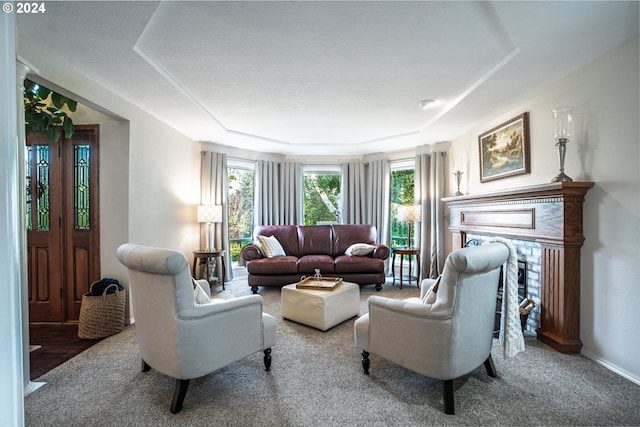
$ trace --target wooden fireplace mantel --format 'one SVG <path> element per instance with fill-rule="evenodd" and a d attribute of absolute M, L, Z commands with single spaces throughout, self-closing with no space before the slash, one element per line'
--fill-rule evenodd
<path fill-rule="evenodd" d="M 454 250 L 465 245 L 467 233 L 503 237 L 539 242 L 542 251 L 541 292 L 541 317 L 537 335 L 539 339 L 562 353 L 578 353 L 582 346 L 579 336 L 580 312 L 580 249 L 584 242 L 583 229 L 583 204 L 586 193 L 593 186 L 594 182 L 566 182 L 546 184 L 481 194 L 443 198 L 450 211 L 450 229 L 452 233 Z"/>

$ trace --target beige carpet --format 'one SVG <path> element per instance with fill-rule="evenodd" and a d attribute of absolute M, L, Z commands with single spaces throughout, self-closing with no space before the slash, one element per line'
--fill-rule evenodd
<path fill-rule="evenodd" d="M 282 319 L 280 315 L 280 289 L 261 289 L 266 311 L 278 318 L 277 344 L 273 349 L 272 372 L 264 372 L 261 352 L 202 378 L 192 381 L 181 413 L 173 415 L 168 411 L 175 381 L 153 371 L 141 373 L 133 325 L 122 332 L 101 342 L 40 378 L 46 385 L 25 398 L 25 419 L 28 426 L 272 426 L 391 426 L 451 425 L 640 425 L 640 387 L 578 355 L 562 355 L 534 339 L 527 339 L 527 350 L 511 359 L 505 359 L 496 343 L 494 347 L 494 359 L 498 373 L 497 379 L 488 377 L 483 367 L 455 381 L 456 416 L 442 414 L 441 382 L 421 376 L 372 356 L 370 376 L 363 375 L 358 349 L 354 347 L 353 318 L 325 332 Z M 378 294 L 371 285 L 361 289 L 361 314 L 366 313 L 366 298 L 374 294 L 397 298 L 417 296 L 416 287 L 397 288 L 386 284 Z M 215 294 L 220 298 L 251 294 L 245 280 L 237 280 L 228 284 L 227 290 Z"/>

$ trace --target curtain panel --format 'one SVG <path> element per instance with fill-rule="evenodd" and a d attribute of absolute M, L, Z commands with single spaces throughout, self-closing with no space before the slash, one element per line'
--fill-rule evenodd
<path fill-rule="evenodd" d="M 364 165 L 362 162 L 349 162 L 341 165 L 341 223 L 346 224 L 361 224 L 365 222 L 366 206 L 365 196 L 366 196 Z"/>
<path fill-rule="evenodd" d="M 257 161 L 255 166 L 254 181 L 254 225 L 297 225 L 303 223 L 303 213 L 302 164 L 297 162 Z"/>
<path fill-rule="evenodd" d="M 441 200 L 444 195 L 444 152 L 437 152 L 429 154 L 421 154 L 416 157 L 415 170 L 415 199 L 421 206 L 421 222 L 416 224 L 417 228 L 418 247 L 420 247 L 421 267 L 420 277 L 425 278 L 436 278 L 442 271 L 444 267 L 444 204 Z"/>
<path fill-rule="evenodd" d="M 201 204 L 206 205 L 221 205 L 223 214 L 223 223 L 211 223 L 214 238 L 212 244 L 216 248 L 220 248 L 226 251 L 226 255 L 224 259 L 226 270 L 225 282 L 233 279 L 233 271 L 231 261 L 230 246 L 228 228 L 228 185 L 227 154 L 205 151 L 201 153 Z M 202 243 L 206 241 L 206 224 L 201 224 L 201 247 L 206 246 Z M 216 259 L 216 271 L 221 271 L 221 259 Z"/>
<path fill-rule="evenodd" d="M 386 245 L 390 247 L 390 195 L 391 169 L 389 160 L 376 160 L 367 163 L 365 173 L 366 179 L 365 202 L 365 213 L 366 211 L 365 223 L 371 224 L 375 226 L 377 231 L 377 242 Z M 385 275 L 389 275 L 390 258 L 385 261 Z"/>
<path fill-rule="evenodd" d="M 365 212 L 366 212 L 365 222 L 376 226 L 378 243 L 381 243 L 390 246 L 390 231 L 389 227 L 390 213 L 390 182 L 391 176 L 389 160 L 377 160 L 369 162 L 366 166 Z"/>

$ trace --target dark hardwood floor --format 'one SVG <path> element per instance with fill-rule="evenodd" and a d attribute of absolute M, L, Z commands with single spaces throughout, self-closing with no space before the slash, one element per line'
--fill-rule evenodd
<path fill-rule="evenodd" d="M 29 325 L 30 346 L 42 346 L 34 350 L 30 351 L 30 376 L 31 380 L 35 380 L 40 376 L 75 356 L 100 341 L 100 339 L 92 340 L 86 340 L 78 338 L 78 324 L 42 323 L 35 323 Z"/>

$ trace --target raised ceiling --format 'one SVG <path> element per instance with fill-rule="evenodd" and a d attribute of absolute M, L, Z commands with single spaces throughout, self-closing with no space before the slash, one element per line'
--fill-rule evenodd
<path fill-rule="evenodd" d="M 38 44 L 95 81 L 193 139 L 260 151 L 305 155 L 332 154 L 355 155 L 401 149 L 453 139 L 479 123 L 489 123 L 549 84 L 578 69 L 638 33 L 638 2 L 593 1 L 583 2 L 452 2 L 418 1 L 250 2 L 176 1 L 154 2 L 46 2 L 47 12 L 40 15 L 17 15 L 19 44 Z M 435 100 L 426 110 L 419 107 L 420 100 Z"/>

